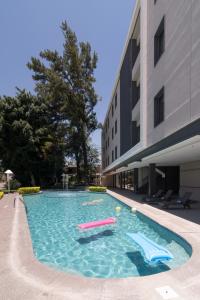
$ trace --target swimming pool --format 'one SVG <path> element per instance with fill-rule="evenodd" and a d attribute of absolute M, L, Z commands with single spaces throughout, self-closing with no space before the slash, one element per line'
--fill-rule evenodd
<path fill-rule="evenodd" d="M 45 192 L 41 194 L 25 196 L 24 198 L 26 207 L 27 217 L 31 235 L 34 253 L 38 260 L 47 265 L 56 268 L 65 272 L 77 274 L 89 277 L 108 278 L 122 278 L 136 276 L 144 276 L 166 271 L 177 267 L 183 264 L 190 258 L 192 251 L 191 247 L 186 241 L 142 214 L 138 212 L 133 214 L 129 207 L 109 195 L 105 193 L 73 192 Z M 129 239 L 126 232 L 139 232 L 143 234 L 153 241 L 163 246 L 173 254 L 174 258 L 169 261 L 150 264 L 146 261 L 144 253 L 140 247 Z M 77 224 L 88 222 L 95 220 L 105 219 L 112 216 L 117 218 L 117 224 L 95 228 L 85 231 L 81 231 L 77 228 Z M 95 200 L 98 200 L 96 205 L 83 205 Z M 121 207 L 120 213 L 116 213 L 116 205 Z"/>

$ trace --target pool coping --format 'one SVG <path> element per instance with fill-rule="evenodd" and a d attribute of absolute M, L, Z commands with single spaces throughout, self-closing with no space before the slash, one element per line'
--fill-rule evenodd
<path fill-rule="evenodd" d="M 142 204 L 107 189 L 107 193 L 131 207 L 135 207 L 140 212 L 185 239 L 192 247 L 193 253 L 190 259 L 183 265 L 175 269 L 165 272 L 143 277 L 133 277 L 117 279 L 107 279 L 89 278 L 72 274 L 67 274 L 49 267 L 39 262 L 34 256 L 30 234 L 24 204 L 17 200 L 12 223 L 9 254 L 9 266 L 16 276 L 23 282 L 32 287 L 41 295 L 46 295 L 52 299 L 65 299 L 72 300 L 85 298 L 89 300 L 109 300 L 113 299 L 117 300 L 140 299 L 164 299 L 157 293 L 156 288 L 166 286 L 170 286 L 181 298 L 186 300 L 199 298 L 200 294 L 199 281 L 200 283 L 200 262 L 199 258 L 200 248 L 200 226 L 189 221 L 184 220 L 165 211 L 159 210 L 146 204 Z M 30 297 L 29 299 L 35 299 Z"/>

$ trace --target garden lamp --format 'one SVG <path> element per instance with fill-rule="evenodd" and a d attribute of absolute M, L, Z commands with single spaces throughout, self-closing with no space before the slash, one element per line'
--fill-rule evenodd
<path fill-rule="evenodd" d="M 5 172 L 7 179 L 8 189 L 9 194 L 10 192 L 10 180 L 13 174 L 14 173 L 10 170 L 6 170 Z"/>

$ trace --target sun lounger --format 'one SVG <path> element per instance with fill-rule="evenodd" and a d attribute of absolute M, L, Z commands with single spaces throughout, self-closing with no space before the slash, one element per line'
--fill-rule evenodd
<path fill-rule="evenodd" d="M 164 201 L 166 202 L 162 203 L 162 207 L 165 208 L 169 208 L 171 205 L 180 206 L 184 208 L 188 208 L 192 207 L 189 205 L 192 203 L 192 199 L 191 201 L 190 199 L 192 195 L 192 193 L 190 192 L 185 192 L 183 196 L 181 197 L 179 197 L 175 199 L 171 199 L 170 201 Z"/>
<path fill-rule="evenodd" d="M 148 202 L 152 200 L 158 199 L 162 196 L 163 192 L 163 190 L 161 189 L 157 191 L 158 192 L 153 195 L 153 196 L 149 197 L 145 197 L 144 196 L 143 201 Z"/>
<path fill-rule="evenodd" d="M 158 197 L 151 198 L 145 202 L 152 204 L 159 204 L 161 202 L 166 202 L 170 200 L 172 196 L 173 192 L 173 190 L 168 190 L 164 196 L 158 198 Z"/>

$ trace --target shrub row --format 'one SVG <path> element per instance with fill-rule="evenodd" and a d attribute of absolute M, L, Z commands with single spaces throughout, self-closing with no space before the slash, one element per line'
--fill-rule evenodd
<path fill-rule="evenodd" d="M 40 187 L 22 187 L 18 189 L 18 192 L 21 194 L 27 194 L 36 193 L 40 192 Z"/>
<path fill-rule="evenodd" d="M 90 186 L 89 189 L 89 191 L 94 192 L 106 192 L 106 187 L 98 186 Z"/>
<path fill-rule="evenodd" d="M 3 198 L 4 194 L 4 192 L 0 192 L 0 199 Z"/>

